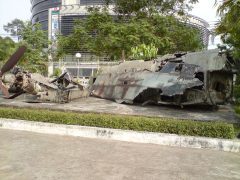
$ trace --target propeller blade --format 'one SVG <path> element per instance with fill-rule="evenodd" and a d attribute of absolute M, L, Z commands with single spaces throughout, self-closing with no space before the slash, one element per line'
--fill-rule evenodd
<path fill-rule="evenodd" d="M 10 58 L 4 65 L 1 70 L 1 75 L 2 75 L 6 72 L 12 69 L 17 63 L 24 54 L 26 50 L 26 47 L 25 46 L 21 46 Z"/>
<path fill-rule="evenodd" d="M 8 98 L 9 96 L 8 88 L 3 84 L 2 80 L 0 80 L 0 89 L 2 92 L 5 98 Z"/>

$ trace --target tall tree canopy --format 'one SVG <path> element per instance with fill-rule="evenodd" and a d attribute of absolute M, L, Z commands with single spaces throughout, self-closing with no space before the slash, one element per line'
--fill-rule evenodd
<path fill-rule="evenodd" d="M 41 29 L 41 23 L 37 23 L 33 25 L 32 26 L 31 22 L 25 22 L 25 24 L 22 20 L 16 19 L 4 26 L 5 31 L 9 32 L 12 34 L 11 35 L 20 37 L 18 43 L 16 43 L 10 38 L 1 38 L 0 36 L 0 61 L 1 61 L 5 60 L 11 56 L 11 55 L 19 46 L 24 45 L 27 47 L 27 50 L 20 62 L 20 66 L 24 67 L 23 68 L 32 72 L 36 72 L 45 73 L 47 70 L 48 53 L 47 50 L 48 44 L 47 33 Z"/>
<path fill-rule="evenodd" d="M 21 39 L 21 35 L 20 35 L 22 30 L 24 29 L 25 25 L 23 21 L 19 19 L 15 19 L 13 20 L 6 25 L 3 26 L 4 30 L 9 33 L 12 35 L 10 36 L 17 36 L 19 41 Z"/>
<path fill-rule="evenodd" d="M 16 44 L 12 39 L 8 37 L 4 38 L 0 37 L 0 62 L 6 61 L 11 55 L 14 51 L 16 46 Z"/>
<path fill-rule="evenodd" d="M 218 9 L 218 13 L 220 14 L 221 20 L 216 30 L 217 33 L 220 34 L 222 39 L 225 44 L 229 45 L 233 52 L 234 57 L 240 59 L 240 1 L 238 0 L 229 0 L 225 1 L 221 1 L 219 6 Z"/>
<path fill-rule="evenodd" d="M 39 72 L 43 73 L 47 71 L 48 52 L 46 48 L 48 44 L 47 36 L 46 32 L 43 31 L 40 23 L 37 23 L 33 25 L 32 26 L 31 22 L 27 22 L 21 32 L 22 41 L 18 44 L 23 44 L 27 46 L 27 50 L 23 57 L 21 61 L 21 65 L 27 70 L 29 70 L 32 72 Z"/>
<path fill-rule="evenodd" d="M 220 1 L 220 6 L 219 4 L 218 11 L 219 16 L 220 15 L 221 19 L 216 30 L 217 34 L 220 34 L 221 36 L 222 41 L 229 46 L 232 54 L 235 60 L 236 60 L 235 67 L 238 71 L 237 77 L 236 84 L 237 85 L 234 91 L 235 96 L 239 99 L 239 92 L 240 88 L 238 87 L 240 83 L 240 73 L 239 75 L 240 69 L 240 19 L 240 1 L 238 0 L 228 0 L 226 1 Z M 216 0 L 216 4 L 218 3 L 219 1 Z"/>
<path fill-rule="evenodd" d="M 84 20 L 76 22 L 73 33 L 66 37 L 59 36 L 58 47 L 59 55 L 70 53 L 74 54 L 76 52 L 83 50 L 89 51 L 99 56 L 106 55 L 112 60 L 127 59 L 131 58 L 131 49 L 140 45 L 140 44 L 144 44 L 149 47 L 156 47 L 158 50 L 158 54 L 173 53 L 177 51 L 194 51 L 202 48 L 199 34 L 197 30 L 187 26 L 183 23 L 180 23 L 175 17 L 170 15 L 166 16 L 161 15 L 158 13 L 153 14 L 150 16 L 144 16 L 140 13 L 136 15 L 127 16 L 123 18 L 110 15 L 108 9 L 97 9 L 91 8 L 89 16 Z"/>
<path fill-rule="evenodd" d="M 105 4 L 107 5 L 111 3 L 115 3 L 115 7 L 114 9 L 117 14 L 122 16 L 127 15 L 129 16 L 134 15 L 151 15 L 155 13 L 167 14 L 178 13 L 182 15 L 186 10 L 190 10 L 192 6 L 191 5 L 196 3 L 199 1 L 197 0 L 130 0 L 105 0 Z"/>

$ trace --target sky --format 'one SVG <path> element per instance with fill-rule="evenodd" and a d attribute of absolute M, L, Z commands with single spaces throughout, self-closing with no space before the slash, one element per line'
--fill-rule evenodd
<path fill-rule="evenodd" d="M 25 21 L 30 20 L 31 16 L 31 5 L 30 0 L 0 0 L 0 36 L 4 36 L 7 34 L 3 29 L 3 25 L 6 25 L 9 21 L 10 23 L 13 19 L 17 18 Z"/>
<path fill-rule="evenodd" d="M 193 9 L 190 13 L 194 15 L 198 16 L 205 20 L 211 24 L 212 24 L 218 20 L 218 17 L 216 15 L 216 10 L 217 8 L 213 5 L 215 4 L 215 0 L 199 0 L 199 3 L 195 4 Z"/>
<path fill-rule="evenodd" d="M 16 18 L 26 21 L 31 19 L 31 5 L 30 0 L 0 0 L 0 36 L 6 36 L 7 33 L 3 30 L 3 25 L 5 25 L 9 22 Z M 195 4 L 193 9 L 190 13 L 199 17 L 205 20 L 210 23 L 211 27 L 217 20 L 216 12 L 216 8 L 214 8 L 214 4 L 215 0 L 199 0 L 199 3 Z"/>

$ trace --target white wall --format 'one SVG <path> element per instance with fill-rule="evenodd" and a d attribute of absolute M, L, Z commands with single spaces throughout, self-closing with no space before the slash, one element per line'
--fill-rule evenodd
<path fill-rule="evenodd" d="M 80 0 L 62 0 L 62 5 L 67 5 L 80 4 Z"/>

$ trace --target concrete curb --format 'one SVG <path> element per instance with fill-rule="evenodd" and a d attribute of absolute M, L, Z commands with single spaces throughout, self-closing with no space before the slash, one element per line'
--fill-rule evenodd
<path fill-rule="evenodd" d="M 48 134 L 63 135 L 79 137 L 92 138 L 98 138 L 103 139 L 124 141 L 128 142 L 141 143 L 147 143 L 180 147 L 209 149 L 222 151 L 240 153 L 240 140 L 232 140 L 211 138 L 197 137 L 186 136 L 182 136 L 171 134 L 156 133 L 146 132 L 140 132 L 124 130 L 112 129 L 104 128 L 90 127 L 70 125 L 66 125 L 47 123 L 29 121 L 9 119 L 4 119 L 0 118 L 0 129 L 20 130 L 41 133 Z"/>

